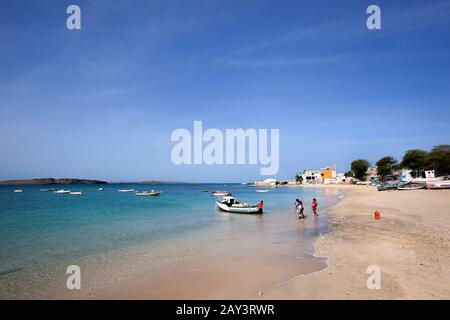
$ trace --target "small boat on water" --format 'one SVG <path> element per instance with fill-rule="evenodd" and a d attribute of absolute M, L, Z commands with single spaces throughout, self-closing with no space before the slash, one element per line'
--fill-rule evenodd
<path fill-rule="evenodd" d="M 412 182 L 408 182 L 398 185 L 397 188 L 399 190 L 418 190 L 423 189 L 427 186 L 426 185 L 425 183 L 417 183 L 410 181 Z"/>
<path fill-rule="evenodd" d="M 70 194 L 70 192 L 72 191 L 68 190 L 61 189 L 59 190 L 54 191 L 55 194 Z"/>
<path fill-rule="evenodd" d="M 260 189 L 254 191 L 257 191 L 255 192 L 262 193 L 266 193 L 270 191 L 266 189 L 260 190 L 262 189 Z"/>
<path fill-rule="evenodd" d="M 120 189 L 116 191 L 119 191 L 117 192 L 128 193 L 132 193 L 137 191 L 134 189 Z"/>
<path fill-rule="evenodd" d="M 14 193 L 21 193 L 24 191 L 21 189 L 18 189 L 14 190 Z"/>
<path fill-rule="evenodd" d="M 71 192 L 68 194 L 73 195 L 82 195 L 82 192 L 81 191 L 77 191 L 75 192 Z"/>
<path fill-rule="evenodd" d="M 211 193 L 213 194 L 211 195 L 218 196 L 231 196 L 231 192 L 227 191 L 215 191 Z"/>
<path fill-rule="evenodd" d="M 38 191 L 43 192 L 53 192 L 57 190 L 55 189 L 41 189 Z"/>
<path fill-rule="evenodd" d="M 99 188 L 98 191 L 103 191 L 104 189 L 103 188 Z"/>
<path fill-rule="evenodd" d="M 209 192 L 209 190 L 201 190 L 201 192 Z"/>
<path fill-rule="evenodd" d="M 154 190 L 152 190 L 150 191 L 136 192 L 135 195 L 138 196 L 160 196 L 160 191 Z"/>
<path fill-rule="evenodd" d="M 222 200 L 216 200 L 216 204 L 219 209 L 226 212 L 244 214 L 262 214 L 263 212 L 262 206 L 262 202 L 258 205 L 251 206 L 247 204 L 243 203 L 243 204 L 239 203 L 234 197 L 228 196 L 224 196 Z"/>

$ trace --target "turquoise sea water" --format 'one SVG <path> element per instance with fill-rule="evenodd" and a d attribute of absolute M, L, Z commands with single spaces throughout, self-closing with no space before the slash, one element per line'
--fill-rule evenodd
<path fill-rule="evenodd" d="M 211 230 L 225 223 L 230 215 L 218 212 L 211 192 L 215 190 L 230 190 L 239 201 L 255 204 L 260 200 L 264 200 L 264 217 L 274 217 L 292 212 L 295 199 L 299 198 L 305 201 L 306 214 L 310 214 L 309 209 L 312 197 L 316 197 L 322 210 L 336 201 L 338 194 L 336 190 L 309 188 L 293 188 L 285 187 L 269 188 L 269 193 L 257 193 L 255 187 L 238 184 L 198 184 L 180 185 L 108 185 L 32 186 L 0 186 L 0 277 L 31 266 L 42 265 L 69 260 L 76 260 L 87 256 L 143 244 L 186 237 L 194 233 Z M 119 193 L 117 189 L 130 189 L 143 190 L 158 189 L 162 192 L 160 197 L 138 197 L 131 193 Z M 247 225 L 250 228 L 257 217 L 253 216 L 234 215 L 233 217 L 240 225 L 240 231 L 245 233 Z M 40 192 L 44 188 L 61 188 L 83 192 L 81 196 Z M 304 236 L 311 239 L 327 228 L 326 217 L 321 215 L 321 230 L 312 230 Z M 23 193 L 14 193 L 13 189 L 22 189 Z M 270 223 L 270 219 L 265 219 L 262 223 Z M 98 187 L 103 187 L 105 191 L 99 191 Z M 210 192 L 200 192 L 206 189 Z"/>

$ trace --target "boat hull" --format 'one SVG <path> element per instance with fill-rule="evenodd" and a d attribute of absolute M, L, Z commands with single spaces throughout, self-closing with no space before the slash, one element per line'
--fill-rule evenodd
<path fill-rule="evenodd" d="M 211 195 L 216 196 L 230 196 L 231 194 L 231 192 L 225 191 L 216 191 L 211 193 L 213 194 Z"/>
<path fill-rule="evenodd" d="M 231 213 L 244 214 L 261 214 L 263 213 L 262 209 L 253 206 L 249 207 L 231 207 L 221 202 L 216 200 L 216 204 L 219 209 L 223 211 Z"/>
<path fill-rule="evenodd" d="M 442 181 L 429 183 L 426 184 L 426 188 L 429 189 L 450 189 L 450 180 L 446 180 Z"/>
<path fill-rule="evenodd" d="M 158 192 L 156 193 L 137 193 L 134 195 L 139 196 L 160 196 L 160 193 Z"/>

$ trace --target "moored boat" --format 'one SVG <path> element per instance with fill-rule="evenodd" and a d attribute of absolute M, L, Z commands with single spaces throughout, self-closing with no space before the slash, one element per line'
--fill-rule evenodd
<path fill-rule="evenodd" d="M 68 194 L 73 195 L 82 195 L 82 192 L 81 191 L 77 191 L 75 192 L 71 192 Z"/>
<path fill-rule="evenodd" d="M 14 193 L 21 193 L 24 191 L 21 189 L 16 189 L 15 188 Z"/>
<path fill-rule="evenodd" d="M 160 191 L 154 190 L 152 190 L 150 191 L 136 192 L 135 195 L 138 196 L 160 196 Z"/>
<path fill-rule="evenodd" d="M 255 192 L 262 193 L 266 193 L 270 191 L 266 189 L 263 190 L 259 189 L 254 191 L 257 191 Z"/>
<path fill-rule="evenodd" d="M 231 192 L 227 191 L 215 191 L 211 193 L 213 194 L 211 195 L 218 196 L 231 196 Z"/>
<path fill-rule="evenodd" d="M 54 191 L 55 194 L 70 194 L 70 192 L 72 191 L 68 190 L 61 189 L 59 190 Z"/>
<path fill-rule="evenodd" d="M 222 200 L 216 200 L 216 204 L 219 209 L 226 212 L 244 214 L 262 214 L 263 212 L 263 205 L 262 201 L 257 205 L 251 206 L 247 204 L 243 203 L 243 204 L 239 203 L 234 197 L 228 196 L 224 196 Z"/>
<path fill-rule="evenodd" d="M 120 189 L 116 191 L 119 191 L 117 192 L 127 193 L 131 193 L 137 191 L 134 189 Z"/>

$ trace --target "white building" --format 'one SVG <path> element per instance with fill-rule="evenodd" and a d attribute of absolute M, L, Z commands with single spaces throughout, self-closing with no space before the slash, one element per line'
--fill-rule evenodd
<path fill-rule="evenodd" d="M 322 183 L 321 171 L 319 170 L 304 170 L 302 174 L 303 183 L 306 184 Z"/>

